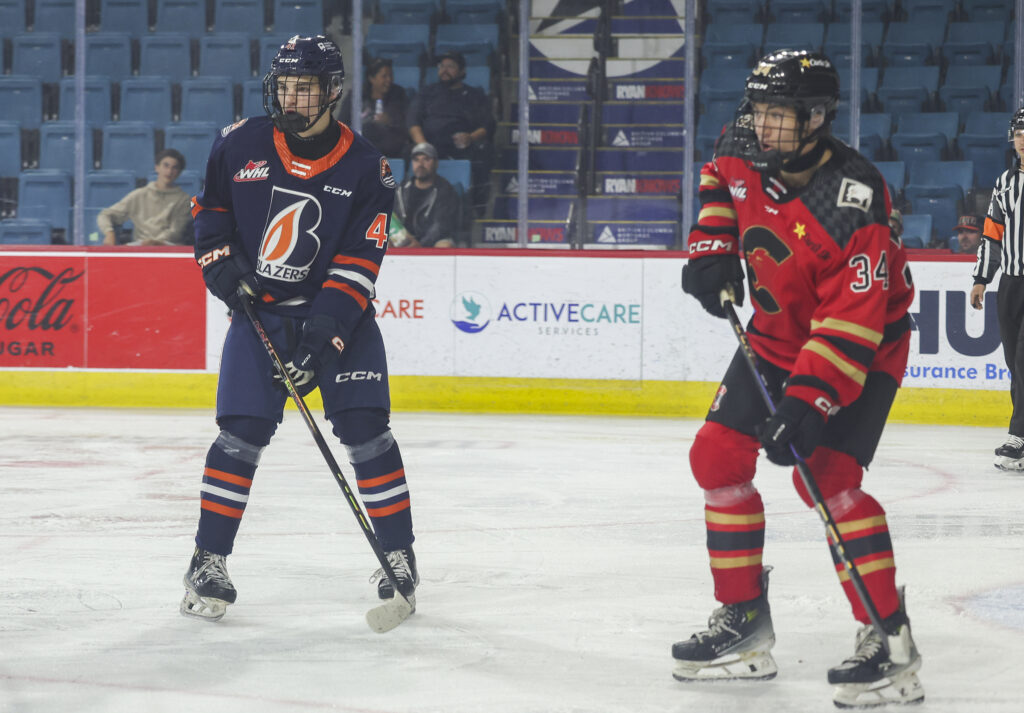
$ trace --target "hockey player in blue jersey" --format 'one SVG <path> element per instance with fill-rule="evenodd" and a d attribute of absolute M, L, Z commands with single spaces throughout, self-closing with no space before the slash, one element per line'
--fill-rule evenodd
<path fill-rule="evenodd" d="M 245 119 L 221 130 L 211 149 L 204 191 L 194 199 L 195 253 L 208 289 L 234 312 L 224 345 L 217 394 L 216 420 L 221 431 L 207 454 L 201 489 L 201 509 L 194 553 L 184 580 L 183 614 L 218 621 L 237 596 L 226 566 L 261 455 L 282 419 L 286 394 L 255 331 L 240 309 L 239 285 L 251 295 L 259 317 L 302 394 L 319 387 L 328 420 L 346 450 L 362 499 L 403 594 L 414 604 L 413 593 L 418 582 L 409 496 L 401 455 L 388 425 L 390 404 L 385 348 L 374 316 L 374 285 L 386 248 L 395 183 L 386 159 L 367 140 L 331 117 L 343 89 L 344 68 L 340 52 L 330 39 L 294 36 L 280 47 L 264 80 L 264 105 L 268 116 Z M 394 584 L 378 569 L 378 596 L 383 599 L 394 597 Z"/>

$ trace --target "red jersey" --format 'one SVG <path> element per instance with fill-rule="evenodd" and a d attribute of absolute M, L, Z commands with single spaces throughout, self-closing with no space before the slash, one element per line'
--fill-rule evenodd
<path fill-rule="evenodd" d="M 836 139 L 825 137 L 831 158 L 814 173 L 808 185 L 798 188 L 787 187 L 781 179 L 756 172 L 742 157 L 719 154 L 701 170 L 701 212 L 689 238 L 691 247 L 696 241 L 737 236 L 747 264 L 748 284 L 754 312 L 748 328 L 751 345 L 760 357 L 791 372 L 786 393 L 812 403 L 822 395 L 838 406 L 848 405 L 859 396 L 869 370 L 886 372 L 901 383 L 909 351 L 910 307 L 914 290 L 904 248 L 888 227 L 890 200 L 883 178 L 869 160 Z M 735 239 L 721 242 L 736 246 Z"/>

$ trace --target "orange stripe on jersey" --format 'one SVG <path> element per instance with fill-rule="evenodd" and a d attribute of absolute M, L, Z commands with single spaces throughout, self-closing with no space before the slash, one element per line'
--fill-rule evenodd
<path fill-rule="evenodd" d="M 372 517 L 380 517 L 390 515 L 409 508 L 410 506 L 410 499 L 406 499 L 395 504 L 380 508 L 367 508 L 367 514 Z"/>
<path fill-rule="evenodd" d="M 336 289 L 352 297 L 359 305 L 361 309 L 365 310 L 369 300 L 354 288 L 347 284 L 334 282 L 334 281 L 329 280 L 323 284 L 323 288 L 331 288 Z"/>
<path fill-rule="evenodd" d="M 354 139 L 354 135 L 351 129 L 343 123 L 337 122 L 340 127 L 341 135 L 337 143 L 328 154 L 319 159 L 313 160 L 305 159 L 296 156 L 289 150 L 284 133 L 274 127 L 274 141 L 275 147 L 285 169 L 292 175 L 302 178 L 310 178 L 319 174 L 335 165 L 349 149 Z M 297 168 L 297 164 L 307 168 Z"/>
<path fill-rule="evenodd" d="M 997 223 L 987 216 L 984 223 L 983 235 L 997 241 L 1001 241 L 1003 238 L 1005 227 L 1004 225 Z"/>
<path fill-rule="evenodd" d="M 210 501 L 204 500 L 201 501 L 201 508 L 207 510 L 229 517 L 240 520 L 243 514 L 243 509 L 234 508 Z"/>
<path fill-rule="evenodd" d="M 251 478 L 247 478 L 222 471 L 207 467 L 204 470 L 204 475 L 229 483 L 247 488 L 251 488 L 253 482 Z"/>
<path fill-rule="evenodd" d="M 357 479 L 357 484 L 359 488 L 371 488 L 404 478 L 404 468 L 399 469 L 384 475 L 373 478 L 363 479 L 361 480 Z"/>
<path fill-rule="evenodd" d="M 337 265 L 352 265 L 363 268 L 373 273 L 376 277 L 379 273 L 380 266 L 376 263 L 369 260 L 340 255 L 336 255 L 331 262 Z"/>
<path fill-rule="evenodd" d="M 218 207 L 210 207 L 208 208 L 201 205 L 196 197 L 194 196 L 191 201 L 192 205 L 191 212 L 193 219 L 203 210 L 211 210 L 217 212 L 228 212 L 227 209 Z"/>

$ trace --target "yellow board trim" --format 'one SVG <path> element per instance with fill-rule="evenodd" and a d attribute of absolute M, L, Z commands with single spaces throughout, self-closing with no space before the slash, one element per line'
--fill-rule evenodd
<path fill-rule="evenodd" d="M 437 411 L 483 413 L 539 413 L 704 418 L 718 387 L 718 382 L 540 379 L 460 377 L 391 376 L 393 407 L 397 411 Z M 214 408 L 217 379 L 215 374 L 195 373 L 66 370 L 54 371 L 0 370 L 0 405 L 73 407 L 180 408 Z M 963 413 L 970 413 L 973 426 L 1005 427 L 1012 412 L 1008 390 L 935 389 L 901 388 L 889 417 L 892 422 L 964 425 Z M 311 408 L 320 409 L 319 395 L 315 392 L 307 399 Z"/>

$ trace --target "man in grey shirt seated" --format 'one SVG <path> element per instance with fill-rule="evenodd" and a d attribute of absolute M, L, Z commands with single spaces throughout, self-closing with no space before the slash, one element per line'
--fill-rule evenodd
<path fill-rule="evenodd" d="M 175 149 L 165 149 L 156 154 L 154 168 L 157 178 L 143 187 L 133 190 L 118 202 L 100 212 L 97 218 L 97 225 L 104 236 L 103 245 L 118 245 L 117 228 L 128 219 L 134 224 L 131 245 L 183 245 L 192 243 L 191 228 L 190 196 L 174 183 L 185 166 L 185 157 Z"/>

